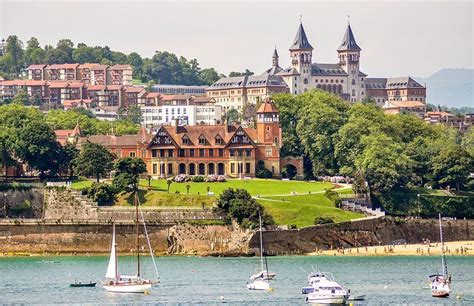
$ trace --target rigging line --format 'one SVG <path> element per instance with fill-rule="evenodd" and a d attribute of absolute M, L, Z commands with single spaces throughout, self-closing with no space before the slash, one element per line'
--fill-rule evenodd
<path fill-rule="evenodd" d="M 154 254 L 148 234 L 146 224 L 144 218 L 143 211 L 138 197 L 137 196 L 138 206 L 140 211 L 141 217 L 143 224 L 146 238 L 148 247 L 149 248 L 151 257 L 155 271 L 157 279 L 159 279 L 159 275 L 156 264 L 154 256 Z"/>

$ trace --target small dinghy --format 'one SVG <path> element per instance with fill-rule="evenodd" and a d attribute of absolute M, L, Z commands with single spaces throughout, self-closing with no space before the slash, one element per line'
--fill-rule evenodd
<path fill-rule="evenodd" d="M 88 283 L 76 282 L 69 285 L 71 287 L 94 287 L 96 286 L 96 282 L 89 281 L 91 282 Z"/>

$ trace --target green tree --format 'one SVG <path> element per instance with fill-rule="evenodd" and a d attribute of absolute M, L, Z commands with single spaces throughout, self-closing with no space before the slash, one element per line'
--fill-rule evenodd
<path fill-rule="evenodd" d="M 441 150 L 432 160 L 432 165 L 433 179 L 441 186 L 456 186 L 456 190 L 460 191 L 463 185 L 467 183 L 469 175 L 469 173 L 474 171 L 474 163 L 473 159 L 466 150 L 459 145 L 453 144 L 444 146 Z"/>
<path fill-rule="evenodd" d="M 338 130 L 345 124 L 347 115 L 348 104 L 337 97 L 328 93 L 320 91 L 312 91 L 298 96 L 298 98 L 303 100 L 304 105 L 300 110 L 300 117 L 297 124 L 297 132 L 301 140 L 305 153 L 312 162 L 313 174 L 317 176 L 324 174 L 336 174 L 339 170 L 337 161 L 334 156 L 336 137 Z"/>
<path fill-rule="evenodd" d="M 83 63 L 89 63 L 100 62 L 101 58 L 98 58 L 94 48 L 82 44 L 72 51 L 72 58 L 74 62 Z"/>
<path fill-rule="evenodd" d="M 90 177 L 95 177 L 97 182 L 99 182 L 100 178 L 105 176 L 108 172 L 112 170 L 113 166 L 113 161 L 115 156 L 111 153 L 102 145 L 90 142 L 87 142 L 83 147 L 82 151 L 79 155 L 74 162 L 74 168 L 75 172 L 79 175 Z"/>
<path fill-rule="evenodd" d="M 217 71 L 213 68 L 209 68 L 205 69 L 202 69 L 199 73 L 199 75 L 200 83 L 206 85 L 210 85 L 214 83 L 221 78 L 221 77 Z"/>
<path fill-rule="evenodd" d="M 384 193 L 389 192 L 396 188 L 400 188 L 405 186 L 408 177 L 411 172 L 411 161 L 405 153 L 401 144 L 396 142 L 391 138 L 384 134 L 379 133 L 363 137 L 362 139 L 365 147 L 363 153 L 356 157 L 355 163 L 358 168 L 365 173 L 366 178 L 370 192 Z"/>
<path fill-rule="evenodd" d="M 60 173 L 66 175 L 73 176 L 74 172 L 74 162 L 77 158 L 79 155 L 79 151 L 74 144 L 67 142 L 62 148 L 61 146 L 59 157 L 59 169 Z"/>
<path fill-rule="evenodd" d="M 65 63 L 71 63 L 73 62 L 73 58 L 72 58 L 74 47 L 74 43 L 69 39 L 62 39 L 60 40 L 59 40 L 56 46 L 56 49 L 59 51 L 63 52 L 65 54 L 64 61 L 65 59 Z"/>
<path fill-rule="evenodd" d="M 13 166 L 15 164 L 14 153 L 14 144 L 11 139 L 14 139 L 14 135 L 13 135 L 9 132 L 7 128 L 3 127 L 0 127 L 0 162 L 3 168 L 5 176 L 5 181 L 7 178 L 7 169 L 9 166 Z"/>
<path fill-rule="evenodd" d="M 254 72 L 249 71 L 251 70 L 246 69 L 245 72 L 236 72 L 234 71 L 230 72 L 229 77 L 247 76 L 254 75 Z"/>
<path fill-rule="evenodd" d="M 225 117 L 227 120 L 228 125 L 232 125 L 235 122 L 240 122 L 241 120 L 241 114 L 235 109 L 229 109 L 225 115 Z"/>
<path fill-rule="evenodd" d="M 17 92 L 17 93 L 14 97 L 11 102 L 12 103 L 20 105 L 29 105 L 31 104 L 30 99 L 28 93 L 24 90 L 22 89 Z"/>
<path fill-rule="evenodd" d="M 31 167 L 40 171 L 40 177 L 44 177 L 45 171 L 50 171 L 50 174 L 56 174 L 59 169 L 59 157 L 60 146 L 56 139 L 55 133 L 53 131 L 46 123 L 38 121 L 32 121 L 25 126 L 20 132 L 18 139 L 17 150 L 17 155 Z"/>
<path fill-rule="evenodd" d="M 470 154 L 471 158 L 474 158 L 474 127 L 471 126 L 467 132 L 464 135 L 462 139 L 462 145 L 465 150 Z"/>
<path fill-rule="evenodd" d="M 5 45 L 5 56 L 9 58 L 9 67 L 6 67 L 8 72 L 12 73 L 17 78 L 20 73 L 22 68 L 24 68 L 24 56 L 23 43 L 16 35 L 12 35 L 7 38 Z"/>
<path fill-rule="evenodd" d="M 27 45 L 24 56 L 25 65 L 28 66 L 32 64 L 42 64 L 44 60 L 45 53 L 43 49 L 40 46 L 39 42 L 36 37 L 31 37 L 31 38 L 27 43 Z"/>
<path fill-rule="evenodd" d="M 367 194 L 369 190 L 368 189 L 366 184 L 365 177 L 364 173 L 360 170 L 358 170 L 355 172 L 354 181 L 352 185 L 352 189 L 356 195 L 363 195 Z"/>
<path fill-rule="evenodd" d="M 133 69 L 134 77 L 139 78 L 141 78 L 142 74 L 143 66 L 143 60 L 141 56 L 137 53 L 135 52 L 131 52 L 127 57 L 127 61 L 125 61 L 133 67 Z"/>
<path fill-rule="evenodd" d="M 256 202 L 246 190 L 242 189 L 234 189 L 230 188 L 223 191 L 223 192 L 219 197 L 216 203 L 216 211 L 226 216 L 230 219 L 236 220 L 243 228 L 254 228 L 259 226 L 259 211 L 262 216 L 262 223 L 265 225 L 272 225 L 274 222 L 271 216 L 265 213 L 264 208 Z"/>
<path fill-rule="evenodd" d="M 147 172 L 146 165 L 141 158 L 133 157 L 125 157 L 115 161 L 114 168 L 116 172 L 113 179 L 113 184 L 117 190 L 124 190 L 130 186 L 133 192 L 137 192 L 139 185 L 139 179 L 141 174 Z"/>

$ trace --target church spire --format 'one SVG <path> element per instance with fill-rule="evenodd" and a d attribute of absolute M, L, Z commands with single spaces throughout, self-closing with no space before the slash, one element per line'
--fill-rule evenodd
<path fill-rule="evenodd" d="M 348 20 L 348 23 L 345 34 L 342 42 L 340 46 L 337 50 L 338 51 L 361 51 L 361 49 L 357 44 L 353 33 L 350 24 Z"/>
<path fill-rule="evenodd" d="M 296 35 L 293 43 L 290 47 L 289 51 L 300 50 L 313 50 L 313 48 L 309 42 L 304 29 L 301 21 Z"/>
<path fill-rule="evenodd" d="M 277 51 L 276 46 L 275 47 L 272 58 L 272 66 L 277 67 L 279 66 L 279 56 Z"/>

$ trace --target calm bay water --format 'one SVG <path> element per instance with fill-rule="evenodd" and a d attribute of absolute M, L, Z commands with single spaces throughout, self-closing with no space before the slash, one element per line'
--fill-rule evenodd
<path fill-rule="evenodd" d="M 0 304 L 8 303 L 43 304 L 59 303 L 70 304 L 112 304 L 123 303 L 146 304 L 218 304 L 224 302 L 232 304 L 259 305 L 304 305 L 304 299 L 300 288 L 306 284 L 306 273 L 302 269 L 309 271 L 312 265 L 321 270 L 332 272 L 337 281 L 355 294 L 367 294 L 367 299 L 360 305 L 373 304 L 457 304 L 474 305 L 474 257 L 448 257 L 449 269 L 453 276 L 453 295 L 448 299 L 439 300 L 431 297 L 427 284 L 427 275 L 440 269 L 440 257 L 299 257 L 269 257 L 270 270 L 278 274 L 273 282 L 274 292 L 262 292 L 248 291 L 245 286 L 248 277 L 258 265 L 258 258 L 210 258 L 188 257 L 157 257 L 157 263 L 162 284 L 155 286 L 151 294 L 111 294 L 101 288 L 100 283 L 106 270 L 108 258 L 104 256 L 96 257 L 56 257 L 0 258 Z M 133 274 L 134 257 L 120 257 L 120 271 L 124 274 Z M 99 282 L 96 288 L 69 288 L 67 285 L 75 280 L 82 281 L 94 280 Z M 154 273 L 150 258 L 145 258 L 142 266 L 146 277 L 153 277 Z M 461 300 L 457 300 L 456 295 L 463 295 Z"/>

